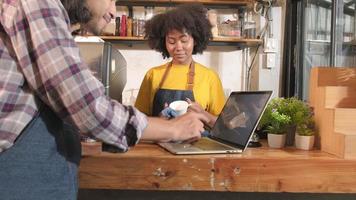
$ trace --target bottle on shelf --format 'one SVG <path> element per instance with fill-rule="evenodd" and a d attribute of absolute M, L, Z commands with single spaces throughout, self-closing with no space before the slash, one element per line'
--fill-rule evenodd
<path fill-rule="evenodd" d="M 138 28 L 139 36 L 142 37 L 144 36 L 145 32 L 145 27 L 144 29 L 145 24 L 145 20 L 141 19 L 138 21 Z"/>
<path fill-rule="evenodd" d="M 126 36 L 131 37 L 132 35 L 132 18 L 131 17 L 127 17 L 126 30 L 127 28 L 126 34 L 127 32 Z"/>
<path fill-rule="evenodd" d="M 120 36 L 126 36 L 127 32 L 127 26 L 126 22 L 127 24 L 127 19 L 126 15 L 122 15 L 121 19 L 120 30 Z"/>
<path fill-rule="evenodd" d="M 132 25 L 132 29 L 133 31 L 132 35 L 136 37 L 142 37 L 144 36 L 144 32 L 145 20 L 143 19 L 133 19 Z"/>
<path fill-rule="evenodd" d="M 115 22 L 115 34 L 116 36 L 120 36 L 120 25 L 121 27 L 120 21 L 120 17 L 116 17 Z"/>

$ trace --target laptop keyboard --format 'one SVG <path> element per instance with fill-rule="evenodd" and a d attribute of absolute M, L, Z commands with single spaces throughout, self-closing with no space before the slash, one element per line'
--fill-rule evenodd
<path fill-rule="evenodd" d="M 201 138 L 201 139 L 194 143 L 190 144 L 185 144 L 186 148 L 191 147 L 195 147 L 204 150 L 212 150 L 225 149 L 229 150 L 230 148 L 231 150 L 236 149 L 231 147 L 230 147 L 226 145 L 221 144 L 207 138 Z"/>

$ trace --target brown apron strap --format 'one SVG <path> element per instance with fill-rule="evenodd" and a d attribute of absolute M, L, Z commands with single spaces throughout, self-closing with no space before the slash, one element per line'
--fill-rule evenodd
<path fill-rule="evenodd" d="M 192 61 L 189 67 L 188 75 L 187 80 L 187 84 L 186 89 L 191 90 L 193 90 L 194 83 L 195 69 L 195 65 L 194 61 Z M 170 70 L 172 67 L 172 62 L 171 62 L 169 63 L 168 63 L 167 67 L 164 73 L 160 83 L 159 84 L 158 89 L 160 89 L 164 83 L 168 75 Z"/>
<path fill-rule="evenodd" d="M 193 90 L 194 84 L 195 68 L 195 64 L 193 60 L 190 65 L 187 79 L 187 84 L 186 89 L 189 90 Z"/>

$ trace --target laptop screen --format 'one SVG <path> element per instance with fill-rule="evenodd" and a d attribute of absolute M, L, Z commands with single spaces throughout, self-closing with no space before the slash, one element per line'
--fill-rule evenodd
<path fill-rule="evenodd" d="M 232 92 L 229 97 L 211 132 L 212 137 L 217 139 L 231 144 L 244 149 L 247 145 L 252 134 L 257 126 L 259 121 L 268 102 L 273 91 L 249 91 L 247 92 Z"/>

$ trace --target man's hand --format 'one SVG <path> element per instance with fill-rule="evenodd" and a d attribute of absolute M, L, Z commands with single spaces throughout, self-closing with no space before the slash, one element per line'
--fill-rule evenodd
<path fill-rule="evenodd" d="M 201 137 L 201 133 L 204 132 L 204 123 L 206 123 L 210 119 L 201 113 L 190 112 L 186 113 L 186 114 L 171 120 L 174 133 L 173 141 L 179 141 L 192 140 L 192 139 L 196 140 L 200 138 Z"/>
<path fill-rule="evenodd" d="M 201 113 L 191 112 L 187 113 L 171 120 L 168 120 L 156 117 L 148 117 L 148 125 L 144 131 L 141 140 L 159 141 L 181 141 L 192 140 L 192 139 L 196 140 L 200 138 L 201 134 L 204 130 L 204 124 L 210 119 Z"/>

